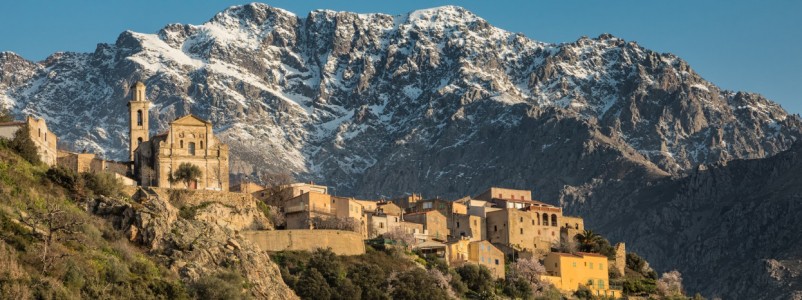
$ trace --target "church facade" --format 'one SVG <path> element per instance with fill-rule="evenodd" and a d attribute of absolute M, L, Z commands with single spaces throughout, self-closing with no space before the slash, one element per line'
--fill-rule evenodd
<path fill-rule="evenodd" d="M 221 142 L 214 136 L 212 123 L 190 114 L 180 117 L 169 123 L 168 129 L 162 133 L 149 137 L 148 130 L 149 123 L 148 114 L 150 103 L 145 97 L 145 85 L 138 81 L 131 89 L 131 98 L 128 103 L 129 111 L 130 155 L 133 162 L 133 174 L 141 186 L 149 186 L 184 189 L 202 189 L 224 191 L 229 191 L 229 150 L 227 145 Z M 196 180 L 188 183 L 180 182 L 171 182 L 170 178 L 182 163 L 190 163 L 200 168 L 202 175 Z"/>

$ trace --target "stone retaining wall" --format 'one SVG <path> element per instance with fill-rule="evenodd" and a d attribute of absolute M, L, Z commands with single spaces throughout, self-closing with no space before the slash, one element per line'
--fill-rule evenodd
<path fill-rule="evenodd" d="M 313 251 L 319 248 L 330 248 L 336 255 L 359 255 L 365 253 L 365 245 L 362 235 L 356 232 L 335 230 L 274 230 L 270 231 L 247 231 L 241 232 L 244 238 L 259 246 L 263 251 L 271 251 L 298 250 Z"/>

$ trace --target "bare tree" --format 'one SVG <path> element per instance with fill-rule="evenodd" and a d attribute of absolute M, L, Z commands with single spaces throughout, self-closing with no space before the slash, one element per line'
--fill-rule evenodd
<path fill-rule="evenodd" d="M 549 282 L 542 281 L 540 277 L 546 273 L 545 267 L 535 258 L 519 258 L 516 262 L 511 264 L 509 270 L 509 274 L 506 276 L 511 280 L 522 280 L 529 283 L 531 286 L 533 291 L 538 292 L 542 291 L 549 286 Z"/>
<path fill-rule="evenodd" d="M 415 244 L 416 241 L 414 235 L 403 230 L 402 228 L 396 227 L 383 234 L 383 238 L 394 240 L 394 241 L 403 243 L 405 248 Z"/>
<path fill-rule="evenodd" d="M 69 214 L 61 205 L 48 202 L 42 207 L 37 207 L 29 203 L 27 213 L 18 211 L 20 218 L 20 222 L 30 227 L 33 236 L 42 242 L 42 250 L 40 254 L 40 259 L 42 263 L 41 273 L 45 276 L 56 260 L 67 256 L 67 254 L 63 254 L 56 256 L 52 255 L 50 251 L 54 242 L 66 240 L 70 239 L 70 236 L 77 232 L 84 221 L 79 219 L 74 216 Z"/>
<path fill-rule="evenodd" d="M 678 270 L 674 270 L 662 274 L 661 278 L 657 281 L 656 286 L 659 294 L 665 297 L 678 296 L 683 295 L 682 278 L 681 274 Z"/>

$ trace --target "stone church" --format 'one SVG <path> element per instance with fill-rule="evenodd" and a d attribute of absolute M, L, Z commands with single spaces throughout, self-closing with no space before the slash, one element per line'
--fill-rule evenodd
<path fill-rule="evenodd" d="M 149 137 L 149 122 L 148 111 L 151 103 L 146 99 L 146 86 L 141 82 L 137 82 L 130 90 L 131 98 L 128 103 L 129 111 L 129 126 L 130 158 L 133 162 L 133 174 L 141 186 L 149 186 L 185 189 L 202 189 L 224 191 L 229 191 L 229 150 L 227 145 L 222 143 L 214 136 L 212 123 L 190 114 L 171 121 L 167 130 L 159 134 Z M 170 183 L 170 175 L 183 163 L 190 163 L 199 167 L 203 174 L 199 179 L 188 184 L 181 182 Z"/>

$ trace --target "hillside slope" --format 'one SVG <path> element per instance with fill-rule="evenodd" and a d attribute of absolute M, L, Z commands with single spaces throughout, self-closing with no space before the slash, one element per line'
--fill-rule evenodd
<path fill-rule="evenodd" d="M 49 170 L 44 166 L 32 165 L 0 143 L 0 299 L 138 299 L 241 298 L 251 296 L 261 299 L 295 299 L 295 295 L 284 283 L 277 267 L 267 255 L 235 233 L 234 226 L 270 227 L 269 222 L 256 207 L 256 203 L 226 203 L 204 202 L 202 206 L 178 205 L 182 196 L 152 197 L 147 201 L 137 202 L 119 194 L 113 185 L 105 185 L 94 175 L 84 175 L 80 185 L 74 174 Z M 190 195 L 194 201 L 205 201 L 203 197 Z M 226 222 L 216 221 L 234 214 L 240 218 L 226 218 Z M 193 214 L 184 213 L 182 207 L 189 207 Z"/>

